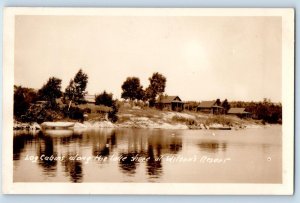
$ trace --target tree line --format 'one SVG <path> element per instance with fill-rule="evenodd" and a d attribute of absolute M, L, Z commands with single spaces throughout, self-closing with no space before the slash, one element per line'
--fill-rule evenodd
<path fill-rule="evenodd" d="M 150 77 L 149 78 L 149 86 L 145 89 L 143 89 L 143 87 L 140 83 L 140 79 L 136 77 L 127 77 L 127 78 L 124 82 L 121 87 L 122 89 L 121 98 L 128 99 L 132 101 L 134 100 L 138 100 L 146 102 L 146 101 L 149 102 L 149 107 L 153 107 L 155 103 L 157 97 L 160 96 L 164 93 L 166 85 L 166 77 L 161 74 L 157 72 L 156 72 Z"/>
<path fill-rule="evenodd" d="M 88 82 L 88 75 L 80 69 L 70 81 L 64 92 L 61 89 L 61 79 L 54 77 L 50 77 L 44 85 L 37 91 L 31 88 L 19 86 L 14 86 L 14 115 L 17 120 L 28 121 L 38 121 L 42 122 L 46 120 L 55 120 L 56 118 L 67 117 L 75 119 L 83 119 L 83 111 L 75 106 L 86 103 L 85 96 L 87 93 L 86 89 Z M 157 99 L 162 96 L 165 91 L 167 79 L 160 73 L 156 72 L 149 78 L 149 86 L 145 88 L 142 86 L 138 77 L 127 77 L 121 86 L 122 92 L 120 97 L 126 100 L 147 102 L 150 107 L 154 106 Z M 276 104 L 266 99 L 261 102 L 254 102 L 232 101 L 216 99 L 216 104 L 223 107 L 224 113 L 227 113 L 231 107 L 243 107 L 247 112 L 251 113 L 252 118 L 262 120 L 269 123 L 282 123 L 282 107 L 280 103 Z M 118 110 L 117 99 L 113 99 L 113 94 L 104 90 L 102 93 L 95 95 L 95 104 L 110 107 L 112 110 L 108 112 L 108 117 L 112 122 L 116 122 L 118 118 L 117 115 Z M 185 109 L 188 110 L 195 110 L 200 103 L 196 101 L 186 102 Z M 57 99 L 61 98 L 64 105 L 63 107 L 59 107 Z"/>
<path fill-rule="evenodd" d="M 263 101 L 256 102 L 252 101 L 251 102 L 239 101 L 230 101 L 230 102 L 226 99 L 222 101 L 219 98 L 214 101 L 216 101 L 216 105 L 223 107 L 223 114 L 227 114 L 230 108 L 245 108 L 245 111 L 250 113 L 252 119 L 261 120 L 265 123 L 269 123 L 273 124 L 278 123 L 282 124 L 282 104 L 280 103 L 274 103 L 269 99 L 264 98 Z M 196 111 L 198 106 L 200 105 L 200 102 L 194 101 L 190 101 L 186 103 L 185 109 L 191 111 Z"/>
<path fill-rule="evenodd" d="M 258 119 L 268 123 L 282 123 L 282 104 L 280 103 L 274 103 L 270 101 L 272 100 L 264 98 L 263 101 L 259 102 L 254 102 L 234 101 L 230 102 L 231 107 L 244 108 L 247 112 L 251 113 L 251 117 L 254 119 Z"/>
<path fill-rule="evenodd" d="M 77 107 L 78 104 L 85 104 L 86 102 L 84 97 L 87 94 L 86 89 L 88 82 L 88 75 L 80 69 L 70 81 L 64 92 L 61 91 L 61 79 L 54 77 L 50 77 L 44 85 L 37 91 L 32 88 L 30 88 L 14 85 L 14 115 L 17 120 L 28 122 L 38 122 L 49 121 L 65 117 L 76 119 L 83 119 L 83 110 Z M 95 102 L 96 105 L 102 105 L 110 107 L 112 110 L 108 112 L 108 118 L 113 122 L 117 121 L 117 114 L 118 110 L 116 102 L 113 98 L 113 94 L 104 91 L 100 94 L 96 95 Z M 57 99 L 62 98 L 62 102 L 65 104 L 64 107 L 59 107 Z M 75 107 L 71 105 L 75 103 Z"/>

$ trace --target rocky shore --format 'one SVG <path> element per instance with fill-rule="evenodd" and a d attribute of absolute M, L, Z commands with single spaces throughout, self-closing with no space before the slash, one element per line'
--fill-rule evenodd
<path fill-rule="evenodd" d="M 150 116 L 142 112 L 132 111 L 133 112 L 120 113 L 118 122 L 114 123 L 107 121 L 88 120 L 81 123 L 79 122 L 75 122 L 73 129 L 82 129 L 105 128 L 138 128 L 161 129 L 190 129 L 194 130 L 209 129 L 215 129 L 226 130 L 235 129 L 256 128 L 260 128 L 264 125 L 259 122 L 249 119 L 241 119 L 237 117 L 231 117 L 223 115 L 219 116 L 212 115 L 191 113 L 167 112 L 159 112 L 158 114 L 154 114 Z M 40 130 L 41 126 L 37 123 L 26 123 L 14 122 L 14 130 Z"/>

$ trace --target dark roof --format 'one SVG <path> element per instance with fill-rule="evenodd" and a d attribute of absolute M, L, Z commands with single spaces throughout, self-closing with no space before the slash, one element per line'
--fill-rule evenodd
<path fill-rule="evenodd" d="M 245 109 L 246 108 L 230 108 L 228 112 L 228 114 L 246 114 L 250 112 L 246 112 Z"/>
<path fill-rule="evenodd" d="M 216 101 L 202 101 L 199 105 L 198 107 L 201 108 L 211 108 L 215 105 Z"/>
<path fill-rule="evenodd" d="M 159 101 L 157 102 L 160 103 L 170 103 L 174 102 L 182 103 L 181 99 L 177 96 L 165 96 Z M 177 100 L 175 101 L 175 99 L 179 99 Z"/>

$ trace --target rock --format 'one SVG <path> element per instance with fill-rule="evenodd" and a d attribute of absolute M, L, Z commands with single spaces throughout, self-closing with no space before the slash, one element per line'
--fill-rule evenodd
<path fill-rule="evenodd" d="M 30 130 L 40 130 L 41 128 L 41 127 L 38 123 L 34 122 L 34 123 L 30 125 Z"/>
<path fill-rule="evenodd" d="M 74 128 L 86 128 L 88 127 L 84 124 L 77 122 L 74 124 Z"/>

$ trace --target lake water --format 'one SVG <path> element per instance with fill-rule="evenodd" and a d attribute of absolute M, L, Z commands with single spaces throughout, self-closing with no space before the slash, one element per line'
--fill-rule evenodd
<path fill-rule="evenodd" d="M 37 133 L 15 132 L 13 142 L 14 182 L 166 182 L 189 183 L 193 182 L 200 183 L 281 183 L 282 179 L 282 134 L 280 125 L 255 129 L 231 130 L 226 131 L 210 130 L 172 130 L 150 129 L 102 129 L 78 131 L 68 130 L 51 130 Z"/>

